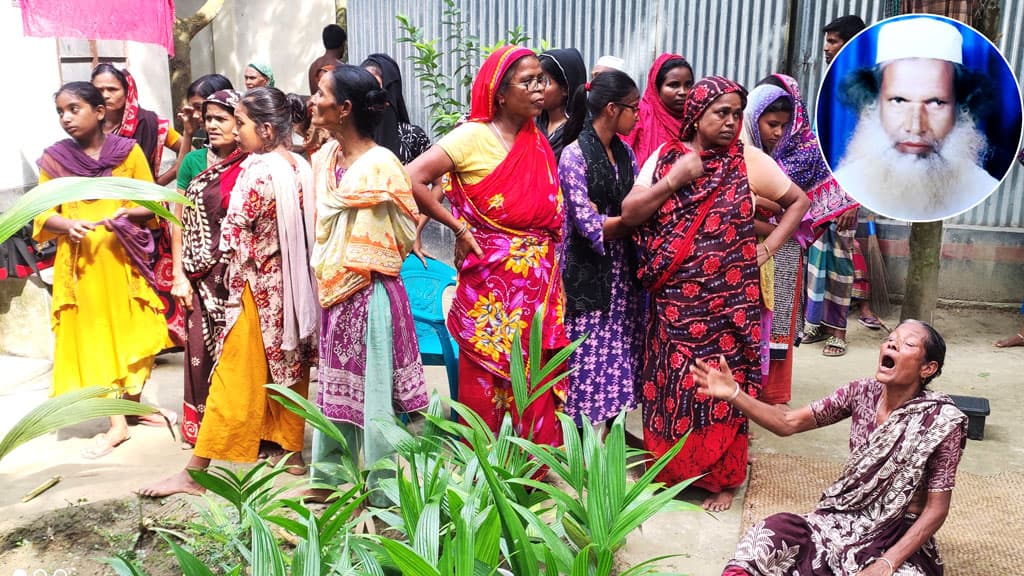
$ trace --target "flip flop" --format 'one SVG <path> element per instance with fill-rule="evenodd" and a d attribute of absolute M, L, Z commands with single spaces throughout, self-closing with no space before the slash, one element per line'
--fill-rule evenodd
<path fill-rule="evenodd" d="M 858 323 L 867 328 L 873 330 L 878 330 L 882 328 L 882 324 L 877 317 L 871 316 L 862 316 L 858 318 Z"/>
<path fill-rule="evenodd" d="M 116 448 L 131 439 L 130 434 L 116 443 L 105 443 L 101 446 L 99 442 L 100 437 L 106 440 L 106 433 L 102 433 L 94 437 L 94 446 L 85 449 L 79 454 L 86 459 L 93 460 L 101 458 L 111 453 Z"/>
<path fill-rule="evenodd" d="M 823 356 L 830 357 L 839 357 L 845 355 L 847 348 L 847 344 L 844 339 L 834 336 L 829 336 L 822 351 Z M 830 346 L 834 350 L 830 351 Z"/>

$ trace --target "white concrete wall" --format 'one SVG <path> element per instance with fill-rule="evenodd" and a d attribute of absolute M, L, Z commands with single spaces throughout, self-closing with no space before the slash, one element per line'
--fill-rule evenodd
<path fill-rule="evenodd" d="M 308 93 L 308 68 L 313 59 L 323 54 L 322 28 L 335 21 L 335 0 L 302 0 L 298 2 L 283 2 L 276 0 L 227 0 L 221 12 L 212 25 L 214 42 L 214 70 L 228 77 L 237 88 L 244 90 L 243 78 L 244 68 L 252 58 L 269 62 L 275 74 L 276 86 L 285 92 Z M 205 48 L 193 41 L 193 63 L 197 60 L 196 52 Z M 182 6 L 192 0 L 184 0 Z"/>
<path fill-rule="evenodd" d="M 4 54 L 2 68 L 3 76 L 8 83 L 6 89 L 0 90 L 0 109 L 6 110 L 4 137 L 0 138 L 0 190 L 17 188 L 36 181 L 38 172 L 35 163 L 44 147 L 66 136 L 59 126 L 53 103 L 53 94 L 60 86 L 56 44 L 54 39 L 28 38 L 23 36 L 20 9 L 13 6 L 11 2 L 0 2 L 0 54 Z"/>
<path fill-rule="evenodd" d="M 0 209 L 5 208 L 11 196 L 2 192 L 34 185 L 37 179 L 38 171 L 35 163 L 45 148 L 56 141 L 67 137 L 59 125 L 54 106 L 53 96 L 61 84 L 56 39 L 24 37 L 20 9 L 5 1 L 0 3 L 0 54 L 4 54 L 0 70 L 8 84 L 0 93 L 0 109 L 6 111 L 4 137 L 0 139 Z M 141 105 L 166 118 L 172 118 L 167 55 L 163 48 L 157 45 L 126 42 L 127 65 L 137 81 Z M 85 78 L 64 78 L 64 82 L 89 79 Z"/>

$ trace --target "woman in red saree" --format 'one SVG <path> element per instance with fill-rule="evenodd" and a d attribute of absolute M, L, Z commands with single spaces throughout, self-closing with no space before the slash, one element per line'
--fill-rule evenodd
<path fill-rule="evenodd" d="M 554 153 L 534 121 L 543 108 L 543 90 L 548 81 L 535 54 L 527 48 L 506 46 L 494 52 L 482 66 L 473 84 L 469 120 L 449 133 L 407 167 L 419 210 L 453 230 L 456 239 L 455 262 L 459 275 L 455 298 L 446 324 L 460 347 L 459 401 L 475 410 L 495 431 L 513 404 L 509 370 L 514 331 L 522 330 L 524 349 L 537 311 L 543 305 L 543 348 L 547 354 L 568 344 L 563 323 L 563 297 L 556 247 L 562 236 L 563 211 Z M 542 443 L 561 444 L 561 432 L 554 412 L 564 398 L 564 388 L 557 387 L 525 409 L 520 419 L 513 410 L 514 422 L 520 433 Z M 428 186 L 444 174 L 450 174 L 452 188 L 447 193 L 453 212 L 446 210 Z"/>
<path fill-rule="evenodd" d="M 647 348 L 637 386 L 643 400 L 644 446 L 657 457 L 670 450 L 687 431 L 691 433 L 680 454 L 660 473 L 658 480 L 671 484 L 704 474 L 694 485 L 712 492 L 703 507 L 717 512 L 730 507 L 734 490 L 745 480 L 748 442 L 746 417 L 727 403 L 698 394 L 688 368 L 696 358 L 726 356 L 739 383 L 755 397 L 760 389 L 760 291 L 758 267 L 794 232 L 807 209 L 808 199 L 771 158 L 755 147 L 744 147 L 740 140 L 745 92 L 738 84 L 721 77 L 707 77 L 698 82 L 688 94 L 679 137 L 658 148 L 644 166 L 622 208 L 623 222 L 640 224 L 635 236 L 640 251 L 638 278 L 650 293 L 648 319 Z M 753 221 L 755 196 L 772 200 L 787 208 L 774 231 L 760 244 L 756 243 Z M 692 177 L 681 181 L 674 165 L 698 162 Z"/>

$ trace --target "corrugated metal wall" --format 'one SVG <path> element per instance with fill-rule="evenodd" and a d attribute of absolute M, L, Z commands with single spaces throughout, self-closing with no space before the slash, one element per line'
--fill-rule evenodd
<path fill-rule="evenodd" d="M 512 0 L 505 2 L 482 0 L 459 0 L 458 4 L 469 23 L 469 33 L 478 35 L 486 46 L 506 37 L 506 31 L 518 25 L 531 36 L 534 47 L 545 39 L 552 47 L 576 47 L 582 52 L 589 68 L 601 54 L 614 54 L 626 60 L 626 69 L 643 89 L 650 64 L 661 52 L 679 52 L 692 63 L 698 77 L 719 73 L 750 86 L 760 78 L 784 66 L 786 60 L 790 15 L 790 0 L 765 0 L 720 2 L 716 0 L 694 0 L 683 2 L 668 0 Z M 442 23 L 444 8 L 441 0 L 349 0 L 350 53 L 354 62 L 369 53 L 380 51 L 391 53 L 401 63 L 408 102 L 424 102 L 423 97 L 415 83 L 409 45 L 397 43 L 400 33 L 394 15 L 401 13 L 423 28 L 425 38 L 443 38 L 448 30 Z M 424 110 L 409 110 L 415 121 L 426 127 L 431 123 Z M 455 66 L 450 59 L 445 64 L 450 71 Z"/>
<path fill-rule="evenodd" d="M 1024 170 L 1019 163 L 1015 162 L 999 188 L 984 202 L 973 209 L 948 222 L 958 224 L 1024 229 Z M 1014 72 L 1019 82 L 1024 76 L 1024 0 L 1003 0 L 1001 4 L 1001 28 L 997 44 Z"/>
<path fill-rule="evenodd" d="M 785 70 L 798 79 L 811 109 L 824 73 L 821 29 L 836 16 L 858 13 L 869 25 L 893 13 L 893 0 L 833 0 L 826 2 L 784 0 L 536 0 L 457 0 L 471 34 L 476 34 L 486 46 L 506 37 L 506 31 L 519 24 L 537 47 L 543 38 L 553 47 L 578 47 L 590 67 L 601 54 L 613 54 L 626 59 L 626 69 L 643 89 L 650 63 L 661 52 L 678 52 L 692 62 L 698 77 L 719 73 L 750 87 L 768 73 Z M 426 99 L 414 79 L 411 47 L 396 40 L 401 35 L 395 15 L 401 13 L 423 28 L 425 38 L 444 38 L 449 30 L 444 24 L 444 6 L 442 0 L 349 0 L 350 56 L 357 63 L 363 56 L 377 51 L 391 54 L 401 64 L 412 120 L 429 130 L 430 120 L 422 104 Z M 950 222 L 956 224 L 1024 228 L 1024 171 L 1016 164 L 1006 180 L 988 201 Z M 1019 78 L 1024 76 L 1024 0 L 1002 0 L 1002 32 L 998 43 Z M 447 58 L 445 70 L 454 70 L 454 58 Z M 443 39 L 437 48 L 448 52 Z"/>

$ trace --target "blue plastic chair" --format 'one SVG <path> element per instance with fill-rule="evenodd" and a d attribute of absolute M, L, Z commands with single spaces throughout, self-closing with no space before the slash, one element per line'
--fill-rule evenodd
<path fill-rule="evenodd" d="M 400 274 L 409 298 L 423 365 L 445 366 L 449 383 L 450 397 L 454 400 L 458 398 L 458 346 L 446 328 L 442 301 L 444 290 L 456 284 L 456 273 L 455 269 L 435 259 L 427 258 L 426 268 L 415 254 L 410 254 L 404 263 Z M 452 420 L 457 420 L 457 415 L 453 409 L 451 415 Z"/>

